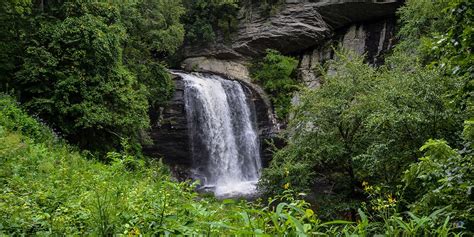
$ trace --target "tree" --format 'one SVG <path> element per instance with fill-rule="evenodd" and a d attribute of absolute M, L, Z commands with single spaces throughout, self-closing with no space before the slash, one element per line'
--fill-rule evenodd
<path fill-rule="evenodd" d="M 293 110 L 294 118 L 290 121 L 287 132 L 288 146 L 277 152 L 270 168 L 263 173 L 261 184 L 263 191 L 271 193 L 280 192 L 283 184 L 280 180 L 286 182 L 295 189 L 304 190 L 314 189 L 315 184 L 333 187 L 327 191 L 330 201 L 346 203 L 332 211 L 344 211 L 352 210 L 355 219 L 355 207 L 353 202 L 364 198 L 361 185 L 363 181 L 394 188 L 401 183 L 401 173 L 421 155 L 418 150 L 428 138 L 444 138 L 455 144 L 460 143 L 459 132 L 463 119 L 459 110 L 452 109 L 447 103 L 445 96 L 460 85 L 455 81 L 443 78 L 438 71 L 422 67 L 415 60 L 408 57 L 399 58 L 396 54 L 391 57 L 387 65 L 377 70 L 363 63 L 363 58 L 352 54 L 339 54 L 330 66 L 336 74 L 324 76 L 322 88 L 308 90 L 302 95 L 300 104 Z M 301 174 L 310 174 L 301 178 Z"/>
<path fill-rule="evenodd" d="M 24 36 L 28 29 L 27 15 L 31 12 L 32 5 L 31 0 L 5 0 L 0 3 L 0 90 L 4 91 L 11 90 L 14 86 L 14 82 L 12 80 L 13 75 L 18 68 L 18 65 L 21 64 L 21 59 L 23 54 L 24 42 Z"/>
<path fill-rule="evenodd" d="M 144 130 L 149 127 L 148 109 L 163 104 L 169 99 L 174 88 L 173 82 L 164 62 L 171 55 L 181 46 L 184 36 L 184 28 L 180 21 L 184 11 L 181 1 L 161 0 L 115 1 L 101 1 L 87 2 L 75 0 L 43 1 L 9 0 L 0 4 L 2 29 L 0 43 L 0 50 L 1 89 L 15 92 L 19 99 L 30 112 L 38 116 L 68 140 L 86 149 L 104 151 L 118 147 L 122 138 L 129 138 L 134 146 L 146 140 Z"/>
<path fill-rule="evenodd" d="M 140 131 L 148 127 L 147 103 L 143 87 L 137 82 L 136 77 L 125 68 L 122 62 L 122 45 L 126 36 L 125 31 L 119 23 L 120 16 L 117 8 L 106 3 L 82 3 L 78 1 L 68 1 L 61 6 L 58 12 L 50 12 L 51 17 L 47 20 L 42 20 L 40 29 L 32 36 L 26 51 L 24 62 L 16 76 L 16 85 L 21 93 L 21 100 L 31 113 L 36 114 L 50 125 L 67 139 L 83 148 L 104 151 L 118 145 L 122 137 L 130 137 L 138 139 Z"/>
<path fill-rule="evenodd" d="M 167 57 L 174 54 L 178 48 L 182 45 L 184 38 L 184 27 L 180 21 L 180 17 L 185 13 L 181 1 L 169 0 L 141 0 L 134 3 L 121 5 L 121 13 L 128 36 L 124 49 L 124 62 L 127 67 L 137 75 L 137 80 L 147 88 L 147 96 L 151 106 L 162 104 L 166 102 L 172 94 L 174 87 L 170 74 L 168 73 L 164 62 Z"/>

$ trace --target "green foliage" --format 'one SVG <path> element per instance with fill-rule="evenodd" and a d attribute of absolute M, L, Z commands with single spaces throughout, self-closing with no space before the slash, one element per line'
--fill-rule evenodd
<path fill-rule="evenodd" d="M 0 6 L 2 10 L 3 13 L 9 14 L 13 13 L 14 14 L 22 14 L 30 12 L 31 10 L 32 1 L 30 0 L 6 0 L 2 2 Z"/>
<path fill-rule="evenodd" d="M 27 21 L 27 15 L 31 10 L 31 0 L 7 0 L 0 3 L 0 91 L 5 92 L 10 91 L 13 87 L 15 83 L 11 80 L 13 75 L 18 68 L 18 66 L 21 62 L 21 57 L 23 54 L 22 49 L 24 42 L 24 38 L 25 32 L 29 30 L 26 29 Z"/>
<path fill-rule="evenodd" d="M 163 0 L 141 0 L 134 3 L 125 3 L 121 5 L 123 21 L 130 36 L 127 43 L 147 51 L 144 53 L 163 55 L 172 54 L 181 46 L 184 36 L 184 28 L 180 21 L 180 17 L 186 12 L 181 1 Z"/>
<path fill-rule="evenodd" d="M 189 42 L 194 43 L 211 43 L 216 40 L 218 33 L 222 33 L 227 40 L 236 29 L 237 25 L 237 13 L 239 9 L 237 0 L 184 0 L 183 3 L 187 10 L 187 12 L 183 19 L 186 30 L 186 37 Z"/>
<path fill-rule="evenodd" d="M 434 1 L 422 0 L 414 1 L 408 1 L 406 5 L 399 10 L 401 28 L 398 36 L 402 39 L 401 45 L 397 48 L 405 50 L 409 48 L 417 50 L 421 57 L 428 63 L 432 63 L 445 69 L 449 74 L 456 75 L 470 74 L 471 80 L 473 71 L 472 62 L 473 62 L 472 49 L 474 42 L 474 31 L 472 27 L 474 15 L 474 6 L 471 0 L 438 0 Z"/>
<path fill-rule="evenodd" d="M 441 140 L 430 140 L 420 149 L 426 154 L 418 163 L 411 165 L 404 175 L 406 198 L 411 204 L 409 205 L 410 209 L 417 213 L 426 214 L 427 210 L 438 209 L 446 209 L 453 220 L 457 221 L 467 228 L 470 232 L 474 232 L 474 217 L 472 214 L 474 206 L 474 196 L 471 191 L 474 186 L 474 177 L 473 152 L 471 148 L 461 151 L 457 151 L 448 146 L 446 142 Z M 473 125 L 468 123 L 466 130 Z M 471 139 L 468 144 L 472 143 Z"/>
<path fill-rule="evenodd" d="M 33 140 L 39 142 L 45 142 L 53 140 L 53 137 L 51 132 L 28 115 L 23 110 L 19 108 L 18 104 L 10 97 L 0 93 L 0 125 L 5 129 L 12 131 L 17 131 L 21 133 L 26 134 Z"/>
<path fill-rule="evenodd" d="M 473 112 L 473 97 L 472 93 L 473 89 L 474 61 L 472 50 L 474 43 L 474 32 L 473 28 L 474 8 L 472 1 L 466 0 L 457 0 L 415 1 L 410 1 L 403 7 L 399 11 L 402 25 L 399 36 L 402 40 L 400 44 L 397 48 L 401 51 L 416 53 L 428 66 L 439 68 L 448 76 L 462 80 L 463 87 L 457 91 L 453 91 L 451 98 L 454 105 L 468 111 L 472 116 Z"/>
<path fill-rule="evenodd" d="M 447 29 L 447 31 L 441 31 L 439 28 L 434 34 L 436 36 L 429 40 L 425 38 L 425 47 L 429 47 L 434 61 L 442 67 L 446 67 L 452 75 L 462 75 L 467 74 L 472 80 L 472 75 L 474 72 L 474 65 L 473 67 L 474 57 L 472 54 L 472 50 L 474 46 L 474 30 L 472 26 L 474 23 L 474 4 L 472 1 L 462 0 L 452 1 L 448 7 L 444 9 L 443 14 L 447 15 L 447 22 L 451 23 Z"/>
<path fill-rule="evenodd" d="M 15 80 L 22 101 L 28 110 L 42 118 L 68 140 L 84 148 L 103 151 L 119 144 L 121 136 L 133 136 L 148 126 L 148 105 L 141 86 L 133 75 L 122 64 L 122 43 L 125 38 L 125 31 L 119 24 L 114 23 L 118 18 L 118 10 L 105 4 L 87 4 L 72 2 L 67 2 L 62 10 L 66 12 L 67 18 L 44 22 L 36 34 L 32 38 L 26 52 L 24 62 Z M 89 139 L 94 136 L 94 140 Z"/>
<path fill-rule="evenodd" d="M 251 71 L 251 76 L 253 80 L 262 85 L 265 91 L 270 94 L 275 111 L 279 119 L 286 120 L 288 116 L 292 98 L 294 94 L 293 93 L 299 89 L 298 83 L 295 79 L 296 75 L 296 70 L 298 63 L 296 59 L 282 55 L 278 51 L 268 49 L 265 57 L 259 61 L 255 62 L 252 66 Z"/>
<path fill-rule="evenodd" d="M 184 27 L 179 21 L 184 12 L 181 1 L 159 0 L 144 0 L 125 2 L 66 0 L 68 1 L 39 1 L 33 2 L 8 0 L 0 5 L 1 14 L 0 19 L 1 36 L 0 45 L 0 85 L 3 92 L 14 93 L 31 114 L 37 115 L 67 140 L 83 148 L 104 153 L 113 148 L 119 148 L 121 139 L 126 138 L 137 147 L 147 139 L 143 131 L 149 127 L 148 109 L 164 104 L 172 95 L 174 85 L 163 61 L 181 46 L 184 36 Z"/>
<path fill-rule="evenodd" d="M 121 9 L 122 21 L 127 30 L 128 36 L 124 49 L 124 64 L 136 75 L 138 82 L 146 87 L 146 94 L 149 102 L 152 107 L 163 104 L 170 99 L 174 89 L 174 85 L 163 61 L 168 57 L 176 52 L 183 42 L 184 38 L 184 27 L 180 22 L 180 18 L 185 12 L 183 7 L 181 1 L 161 0 L 143 0 L 130 4 L 122 4 Z"/>
<path fill-rule="evenodd" d="M 402 60 L 396 55 L 391 58 L 390 66 L 374 69 L 364 63 L 363 58 L 352 54 L 338 54 L 337 59 L 332 62 L 333 74 L 324 76 L 325 83 L 320 88 L 305 91 L 301 97 L 300 103 L 294 110 L 294 117 L 289 124 L 287 134 L 289 138 L 287 146 L 276 153 L 269 169 L 264 171 L 261 183 L 262 190 L 269 195 L 281 192 L 283 182 L 288 182 L 296 189 L 307 190 L 320 182 L 333 188 L 328 193 L 334 193 L 332 200 L 343 201 L 347 206 L 332 207 L 331 212 L 346 212 L 358 204 L 352 202 L 363 197 L 361 182 L 368 180 L 379 185 L 388 185 L 394 188 L 400 181 L 402 172 L 420 156 L 418 150 L 428 138 L 444 138 L 455 144 L 460 144 L 458 127 L 462 126 L 462 113 L 450 107 L 445 98 L 452 90 L 456 90 L 459 85 L 455 80 L 446 80 L 435 70 L 427 69 L 417 65 L 416 61 Z M 406 69 L 409 64 L 411 70 Z"/>
<path fill-rule="evenodd" d="M 158 162 L 140 160 L 130 155 L 127 143 L 123 142 L 125 148 L 123 153 L 108 153 L 114 161 L 109 166 L 86 159 L 66 145 L 52 141 L 50 131 L 20 110 L 11 98 L 3 96 L 0 100 L 2 107 L 0 111 L 0 234 L 5 235 L 141 235 L 252 235 L 273 236 L 277 235 L 302 236 L 362 235 L 369 233 L 384 233 L 388 235 L 415 236 L 420 233 L 431 235 L 447 236 L 454 231 L 450 225 L 436 226 L 431 215 L 419 217 L 412 215 L 407 219 L 395 215 L 385 225 L 370 222 L 361 211 L 362 220 L 359 224 L 343 221 L 321 222 L 307 202 L 301 200 L 301 196 L 289 190 L 282 195 L 269 199 L 267 205 L 243 201 L 227 200 L 220 201 L 210 198 L 198 197 L 193 191 L 194 185 L 187 183 L 177 183 L 170 180 L 169 172 Z M 43 140 L 32 140 L 30 134 L 42 133 Z M 22 126 L 28 126 L 36 129 L 22 129 Z M 21 126 L 11 127 L 13 123 Z"/>
<path fill-rule="evenodd" d="M 96 234 L 106 235 L 132 232 L 138 230 L 145 231 L 149 233 L 165 233 L 166 228 L 177 228 L 178 224 L 171 215 L 175 209 L 181 206 L 176 203 L 194 197 L 191 193 L 180 191 L 187 189 L 187 184 L 177 184 L 170 182 L 166 176 L 156 171 L 160 168 L 149 164 L 150 169 L 140 169 L 133 173 L 127 172 L 128 166 L 122 163 L 115 163 L 110 167 L 97 163 L 88 161 L 76 153 L 70 153 L 67 148 L 62 147 L 53 149 L 42 144 L 36 144 L 29 142 L 27 138 L 14 134 L 2 133 L 2 140 L 9 142 L 8 147 L 1 148 L 2 158 L 1 178 L 2 189 L 0 201 L 1 209 L 1 232 L 12 234 L 36 234 L 57 233 L 74 235 L 83 234 Z M 166 226 L 158 222 L 161 218 L 166 218 Z M 184 217 L 186 213 L 177 213 Z M 169 198 L 172 193 L 173 199 Z"/>
<path fill-rule="evenodd" d="M 439 9 L 445 9 L 451 0 L 408 0 L 405 5 L 398 10 L 399 20 L 401 27 L 399 31 L 399 36 L 401 39 L 400 46 L 396 46 L 405 50 L 415 50 L 420 48 L 421 44 L 421 38 L 439 30 L 442 32 L 444 30 L 449 26 L 450 22 L 445 19 L 445 13 Z"/>
<path fill-rule="evenodd" d="M 474 114 L 474 102 L 473 98 L 474 84 L 474 58 L 473 54 L 474 42 L 474 28 L 472 28 L 474 16 L 474 2 L 466 0 L 451 1 L 449 7 L 443 11 L 447 16 L 447 20 L 451 23 L 446 31 L 438 30 L 429 37 L 424 38 L 424 45 L 425 50 L 429 56 L 428 58 L 432 65 L 444 69 L 446 74 L 453 77 L 459 77 L 463 79 L 463 86 L 459 91 L 453 92 L 453 103 L 462 108 L 468 111 L 471 116 Z"/>

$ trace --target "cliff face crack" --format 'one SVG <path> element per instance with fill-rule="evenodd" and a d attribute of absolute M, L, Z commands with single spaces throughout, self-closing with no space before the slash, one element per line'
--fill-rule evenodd
<path fill-rule="evenodd" d="M 199 179 L 203 188 L 211 188 L 218 197 L 227 197 L 249 195 L 255 192 L 255 185 L 259 178 L 261 168 L 260 147 L 257 129 L 255 108 L 251 99 L 245 93 L 246 88 L 237 81 L 226 80 L 218 76 L 195 74 L 177 73 L 185 81 L 184 97 L 193 161 L 193 175 L 195 179 Z"/>

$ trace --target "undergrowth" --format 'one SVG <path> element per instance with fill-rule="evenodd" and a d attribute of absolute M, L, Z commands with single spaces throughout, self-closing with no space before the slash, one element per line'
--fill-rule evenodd
<path fill-rule="evenodd" d="M 412 214 L 395 214 L 381 222 L 371 222 L 363 212 L 359 211 L 360 219 L 357 223 L 342 221 L 322 222 L 307 202 L 303 201 L 300 195 L 288 190 L 283 195 L 269 199 L 265 202 L 257 201 L 252 203 L 242 200 L 217 200 L 211 197 L 202 197 L 194 192 L 194 184 L 189 182 L 178 183 L 172 180 L 165 166 L 160 161 L 147 161 L 139 160 L 126 153 L 109 153 L 112 164 L 104 164 L 95 160 L 86 159 L 73 147 L 69 146 L 54 136 L 49 129 L 24 113 L 10 97 L 0 95 L 0 235 L 100 235 L 104 236 L 117 235 L 232 235 L 289 236 L 364 236 L 378 233 L 394 236 L 430 236 L 434 235 L 447 236 L 453 231 L 453 226 L 449 223 L 449 219 L 443 220 L 444 225 L 435 225 L 439 222 L 437 213 L 423 217 L 418 217 Z"/>

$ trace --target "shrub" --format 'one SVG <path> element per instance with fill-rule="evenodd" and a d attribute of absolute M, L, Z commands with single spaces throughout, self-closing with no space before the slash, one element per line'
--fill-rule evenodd
<path fill-rule="evenodd" d="M 425 152 L 425 156 L 421 158 L 419 162 L 410 166 L 408 170 L 404 173 L 403 180 L 405 184 L 405 196 L 409 204 L 410 209 L 415 213 L 426 214 L 431 210 L 445 210 L 450 216 L 453 221 L 457 221 L 461 226 L 466 227 L 468 231 L 473 232 L 474 218 L 472 214 L 474 206 L 474 196 L 471 191 L 474 186 L 474 176 L 473 153 L 471 145 L 473 141 L 466 132 L 466 142 L 467 147 L 462 151 L 458 151 L 448 146 L 447 142 L 442 140 L 429 140 L 420 150 Z M 472 128 L 472 122 L 467 122 L 465 132 Z"/>
<path fill-rule="evenodd" d="M 301 97 L 300 104 L 293 109 L 294 117 L 290 122 L 287 129 L 288 145 L 277 152 L 269 168 L 264 170 L 261 183 L 265 192 L 274 194 L 282 191 L 282 181 L 292 180 L 290 184 L 295 189 L 308 190 L 319 180 L 333 189 L 325 190 L 337 200 L 343 200 L 355 211 L 354 201 L 363 200 L 362 182 L 366 181 L 395 188 L 400 182 L 403 171 L 421 155 L 418 150 L 426 140 L 433 137 L 449 139 L 453 144 L 460 144 L 459 129 L 462 125 L 463 112 L 449 106 L 446 96 L 459 85 L 455 80 L 447 80 L 435 70 L 424 68 L 407 58 L 399 61 L 398 56 L 392 56 L 390 66 L 375 69 L 363 63 L 363 58 L 352 54 L 339 53 L 336 60 L 332 62 L 335 74 L 323 76 L 325 83 L 319 88 L 306 90 Z M 347 206 L 342 206 L 340 212 L 348 212 Z M 407 70 L 406 65 L 410 65 L 413 70 Z M 338 212 L 335 207 L 331 212 Z"/>
<path fill-rule="evenodd" d="M 299 84 L 296 80 L 296 69 L 299 62 L 294 58 L 285 56 L 280 54 L 278 51 L 269 49 L 264 58 L 254 63 L 251 67 L 251 76 L 253 80 L 262 85 L 265 91 L 269 94 L 275 110 L 275 112 L 279 119 L 286 121 L 289 114 L 289 110 L 291 106 L 291 101 L 294 95 L 294 92 L 298 90 Z"/>
<path fill-rule="evenodd" d="M 35 119 L 31 117 L 24 111 L 18 106 L 17 102 L 10 97 L 4 94 L 0 94 L 0 125 L 4 129 L 12 131 L 16 131 L 23 134 L 27 134 L 32 139 L 38 142 L 45 142 L 53 140 L 53 135 L 50 130 L 43 125 L 39 123 Z"/>

